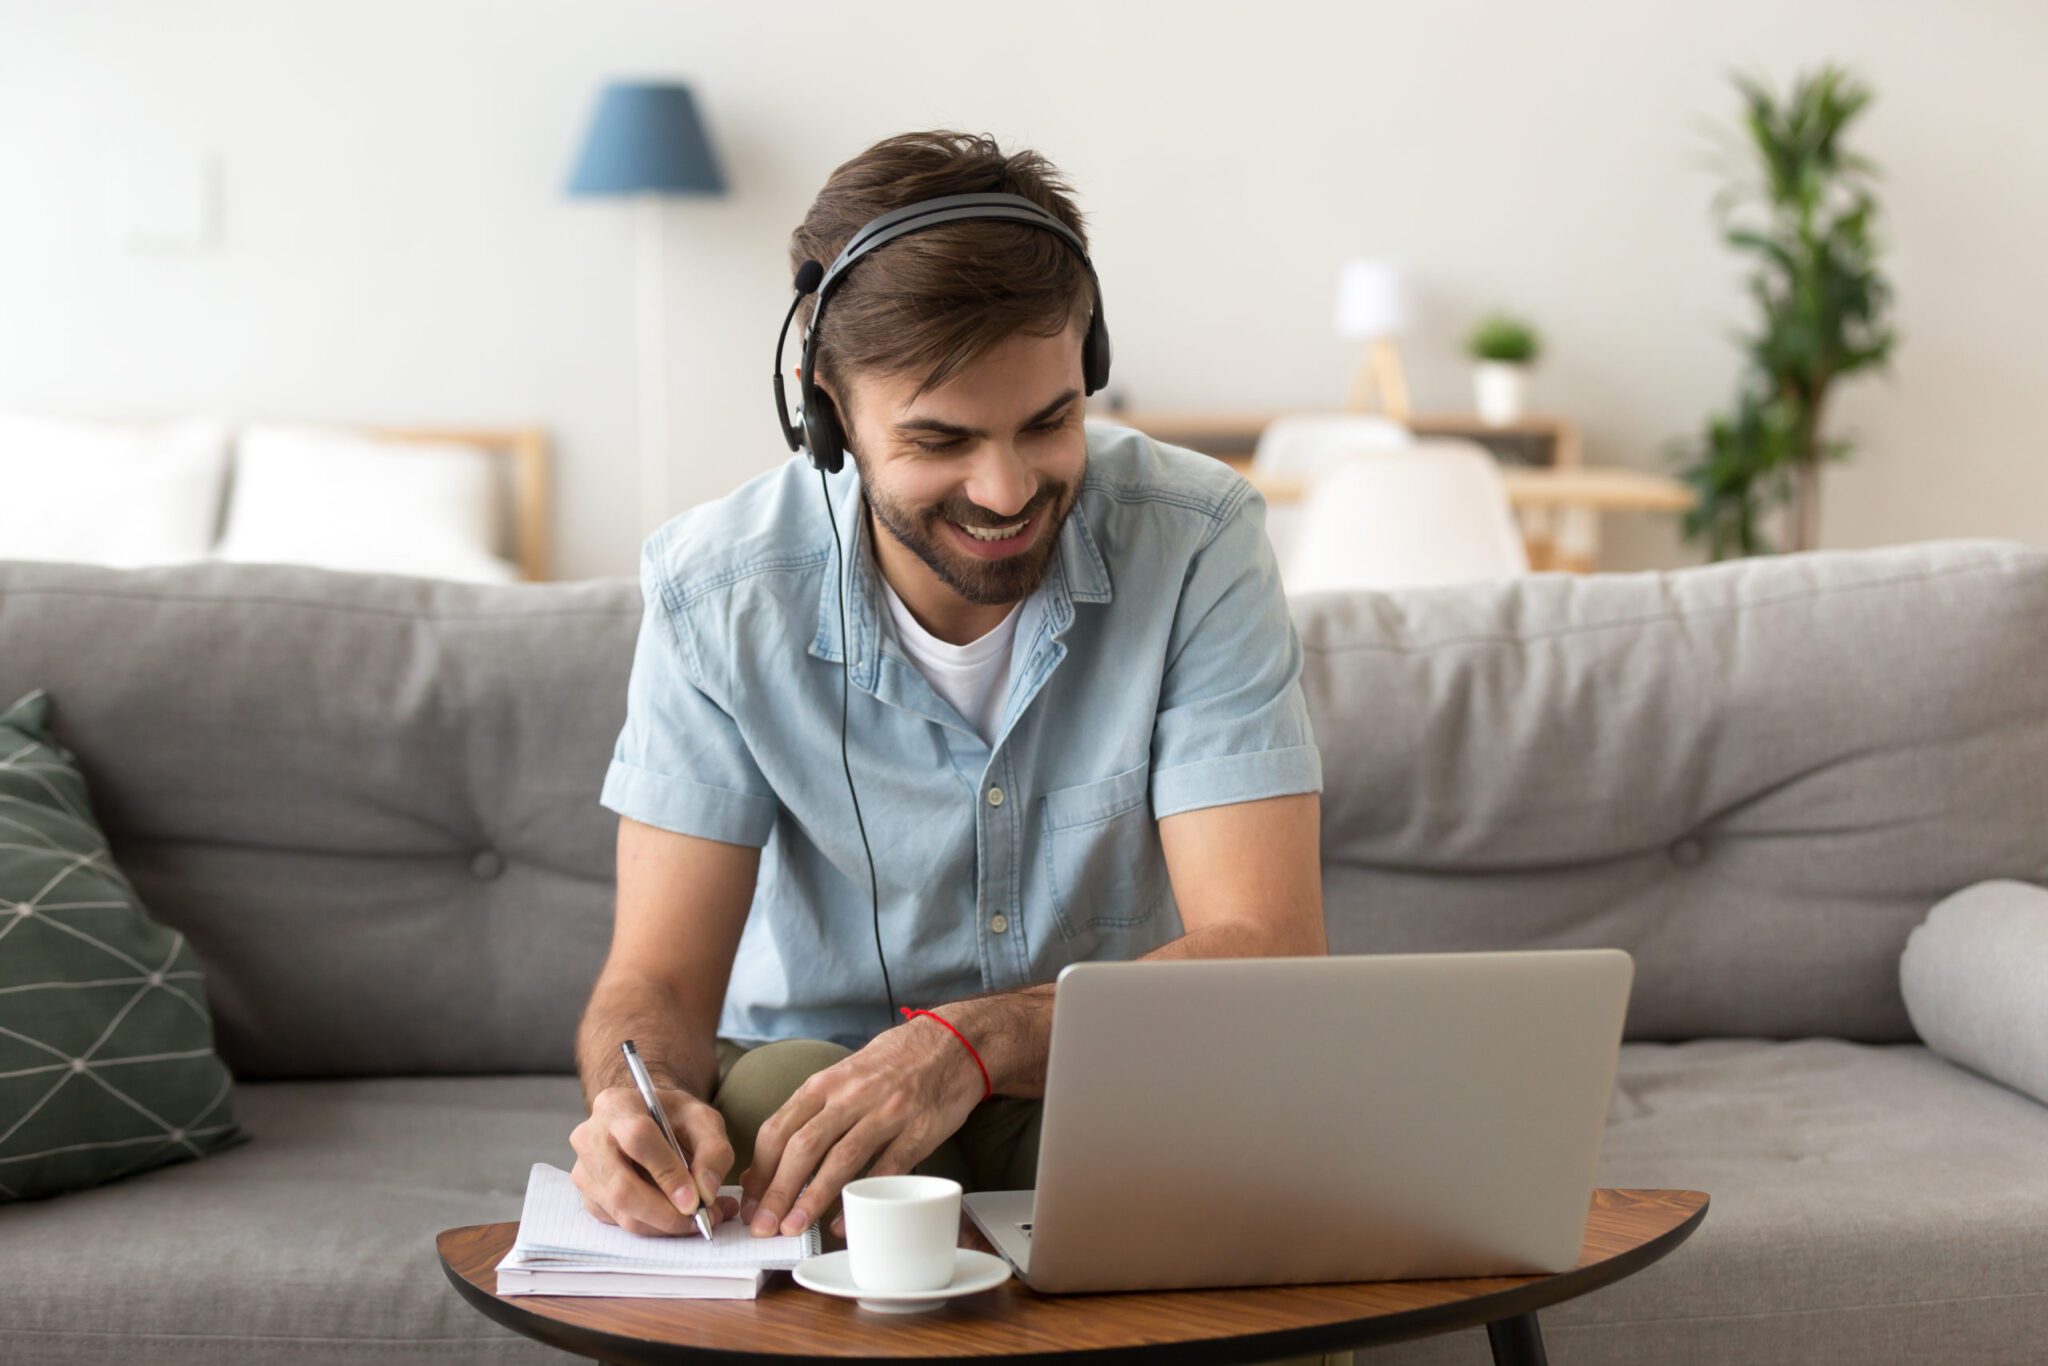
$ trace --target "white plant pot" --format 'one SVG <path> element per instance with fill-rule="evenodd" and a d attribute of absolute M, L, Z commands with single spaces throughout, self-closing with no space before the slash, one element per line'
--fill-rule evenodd
<path fill-rule="evenodd" d="M 1524 411 L 1525 403 L 1527 365 L 1520 363 L 1497 361 L 1479 361 L 1474 372 L 1476 409 L 1481 420 L 1490 425 L 1506 425 L 1517 421 Z"/>

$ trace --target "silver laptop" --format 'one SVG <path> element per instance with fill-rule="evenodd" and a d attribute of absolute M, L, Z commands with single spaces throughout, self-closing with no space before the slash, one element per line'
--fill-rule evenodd
<path fill-rule="evenodd" d="M 1632 957 L 1618 949 L 1075 963 L 1058 974 L 1035 1190 L 968 1194 L 969 1216 L 1035 1291 L 1075 1292 L 1554 1273 L 1574 1267 L 1581 1249 L 1633 975 Z"/>

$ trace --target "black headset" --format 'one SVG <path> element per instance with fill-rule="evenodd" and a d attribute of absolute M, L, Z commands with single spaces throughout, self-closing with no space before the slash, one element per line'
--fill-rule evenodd
<path fill-rule="evenodd" d="M 791 452 L 805 451 L 815 468 L 835 474 L 843 467 L 845 433 L 831 401 L 814 382 L 821 318 L 833 290 L 854 264 L 872 251 L 904 235 L 950 222 L 980 220 L 1014 221 L 1054 232 L 1070 245 L 1088 271 L 1094 290 L 1093 312 L 1083 344 L 1084 394 L 1092 395 L 1107 384 L 1112 353 L 1098 277 L 1079 237 L 1053 214 L 1022 195 L 988 192 L 949 195 L 920 201 L 880 215 L 855 232 L 828 270 L 813 259 L 803 262 L 794 278 L 795 294 L 778 337 L 773 382 L 780 427 Z M 818 297 L 805 334 L 799 379 L 800 425 L 789 420 L 781 362 L 788 328 L 801 299 L 815 291 Z"/>
<path fill-rule="evenodd" d="M 876 217 L 853 234 L 829 270 L 813 258 L 802 263 L 794 278 L 795 294 L 778 336 L 772 379 L 780 428 L 792 452 L 804 451 L 819 474 L 840 565 L 837 588 L 841 629 L 842 682 L 841 759 L 870 875 L 874 938 L 890 1012 L 889 1025 L 897 1024 L 899 1014 L 880 937 L 878 883 L 846 751 L 850 644 L 846 622 L 844 552 L 824 478 L 843 469 L 846 436 L 836 410 L 814 379 L 821 319 L 830 295 L 852 265 L 872 251 L 903 235 L 950 222 L 980 220 L 1014 221 L 1054 232 L 1070 245 L 1088 271 L 1094 290 L 1093 312 L 1083 343 L 1084 392 L 1090 396 L 1107 384 L 1111 351 L 1098 278 L 1080 238 L 1053 214 L 1022 195 L 988 192 L 950 195 L 919 201 Z M 799 385 L 800 425 L 790 423 L 781 364 L 788 329 L 802 298 L 816 291 L 817 301 L 805 335 Z"/>

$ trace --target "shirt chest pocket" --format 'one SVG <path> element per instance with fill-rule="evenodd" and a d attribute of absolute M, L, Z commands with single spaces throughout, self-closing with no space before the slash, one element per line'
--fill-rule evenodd
<path fill-rule="evenodd" d="M 1093 931 L 1131 927 L 1150 921 L 1171 891 L 1162 850 L 1147 798 L 1149 765 L 1143 764 L 1100 780 L 1048 792 L 1044 798 L 1044 855 L 1055 916 L 1061 934 L 1070 941 Z"/>

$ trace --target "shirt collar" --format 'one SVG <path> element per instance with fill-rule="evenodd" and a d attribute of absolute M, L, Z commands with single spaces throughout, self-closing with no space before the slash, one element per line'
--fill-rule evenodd
<path fill-rule="evenodd" d="M 848 664 L 852 677 L 867 691 L 874 691 L 880 660 L 880 625 L 879 570 L 872 553 L 859 478 L 851 459 L 836 474 L 825 475 L 840 546 L 846 547 L 844 563 L 830 543 L 826 548 L 826 571 L 821 577 L 818 623 L 809 654 L 836 662 L 842 658 L 838 586 L 845 584 L 845 620 L 854 645 Z M 1032 597 L 1050 595 L 1045 607 L 1061 633 L 1072 620 L 1071 602 L 1111 602 L 1112 584 L 1108 568 L 1078 495 L 1058 534 L 1058 546 L 1043 581 Z"/>

